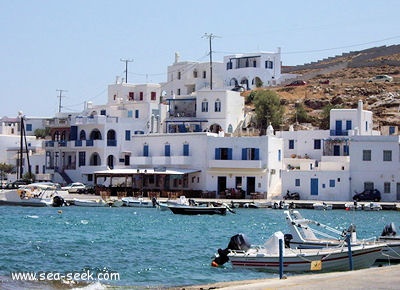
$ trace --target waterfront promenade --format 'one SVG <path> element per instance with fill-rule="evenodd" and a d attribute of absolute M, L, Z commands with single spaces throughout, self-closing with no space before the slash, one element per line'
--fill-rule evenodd
<path fill-rule="evenodd" d="M 244 290 L 289 289 L 293 290 L 296 289 L 322 289 L 326 290 L 349 289 L 399 289 L 400 281 L 400 265 L 393 265 L 391 266 L 375 267 L 366 269 L 342 272 L 335 272 L 319 274 L 313 274 L 290 276 L 285 279 L 274 278 L 257 280 L 222 282 L 213 284 L 174 288 L 170 288 L 175 290 L 214 289 Z"/>

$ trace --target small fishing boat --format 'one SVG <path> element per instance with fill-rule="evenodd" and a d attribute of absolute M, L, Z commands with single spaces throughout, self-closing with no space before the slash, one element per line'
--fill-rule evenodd
<path fill-rule="evenodd" d="M 97 200 L 91 199 L 79 199 L 75 198 L 73 199 L 73 203 L 75 206 L 90 207 L 102 207 L 109 206 L 107 202 L 106 202 L 102 199 L 95 199 Z"/>
<path fill-rule="evenodd" d="M 380 204 L 373 202 L 368 203 L 363 205 L 363 210 L 368 211 L 378 211 L 382 209 L 381 205 Z"/>
<path fill-rule="evenodd" d="M 381 254 L 384 244 L 366 244 L 351 246 L 351 253 L 347 246 L 329 247 L 318 249 L 295 249 L 279 246 L 280 240 L 283 242 L 284 236 L 282 232 L 276 232 L 268 239 L 264 245 L 258 246 L 252 246 L 243 235 L 239 234 L 232 237 L 226 250 L 218 249 L 218 253 L 212 262 L 212 266 L 218 266 L 230 261 L 233 267 L 239 267 L 260 269 L 272 272 L 279 272 L 280 266 L 280 259 L 283 259 L 283 272 L 298 272 L 321 271 L 326 272 L 350 270 L 350 263 L 353 269 L 358 269 L 370 267 Z"/>
<path fill-rule="evenodd" d="M 333 205 L 332 204 L 328 204 L 324 202 L 320 203 L 321 202 L 317 202 L 313 204 L 313 208 L 316 210 L 331 210 L 333 209 Z"/>
<path fill-rule="evenodd" d="M 400 261 L 400 235 L 397 235 L 396 227 L 394 223 L 393 222 L 388 224 L 384 227 L 384 228 L 381 234 L 377 239 L 377 241 L 382 242 L 387 244 L 387 248 L 386 246 L 382 251 L 382 253 L 383 257 L 381 257 L 376 261 L 380 262 L 384 262 L 399 263 Z"/>
<path fill-rule="evenodd" d="M 168 205 L 168 207 L 174 214 L 191 215 L 225 215 L 227 210 L 227 206 L 224 205 L 220 206 L 205 206 L 179 205 Z"/>
<path fill-rule="evenodd" d="M 19 187 L 18 189 L 8 190 L 3 190 L 0 195 L 0 204 L 8 205 L 31 206 L 37 207 L 56 206 L 56 207 L 64 205 L 65 203 L 63 196 L 69 193 L 62 190 L 60 185 L 54 183 L 46 182 L 40 182 L 38 183 L 33 183 Z"/>
<path fill-rule="evenodd" d="M 121 199 L 123 203 L 124 206 L 133 207 L 140 207 L 149 208 L 156 207 L 156 201 L 155 199 L 151 200 L 146 198 L 138 197 L 140 198 L 127 197 L 125 197 Z"/>
<path fill-rule="evenodd" d="M 363 206 L 357 202 L 356 201 L 354 202 L 345 203 L 345 210 L 349 211 L 350 210 L 356 210 L 354 211 L 362 210 L 363 208 Z"/>

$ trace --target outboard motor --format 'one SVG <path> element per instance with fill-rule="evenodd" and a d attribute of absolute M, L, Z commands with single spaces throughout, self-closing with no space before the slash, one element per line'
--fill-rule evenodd
<path fill-rule="evenodd" d="M 65 202 L 63 198 L 60 196 L 55 196 L 53 199 L 53 207 L 59 207 L 63 206 Z"/>
<path fill-rule="evenodd" d="M 285 248 L 290 248 L 290 242 L 293 238 L 293 235 L 291 234 L 284 234 L 284 242 Z"/>
<path fill-rule="evenodd" d="M 381 236 L 396 236 L 397 232 L 396 234 L 396 228 L 394 222 L 390 222 L 392 223 L 386 225 L 384 228 L 382 233 Z"/>
<path fill-rule="evenodd" d="M 243 234 L 235 234 L 237 235 L 231 237 L 227 248 L 223 250 L 222 249 L 218 249 L 218 256 L 212 261 L 211 265 L 215 267 L 222 265 L 229 261 L 229 259 L 228 255 L 231 249 L 232 250 L 237 250 L 246 251 L 250 248 L 251 244 L 249 242 L 247 237 Z"/>
<path fill-rule="evenodd" d="M 158 201 L 157 201 L 156 197 L 152 197 L 152 206 L 155 207 L 158 205 Z"/>

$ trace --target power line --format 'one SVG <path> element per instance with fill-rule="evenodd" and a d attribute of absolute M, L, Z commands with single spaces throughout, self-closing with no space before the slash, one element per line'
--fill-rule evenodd
<path fill-rule="evenodd" d="M 60 104 L 62 103 L 61 100 L 63 96 L 62 95 L 63 92 L 67 92 L 67 90 L 59 89 L 55 90 L 59 92 L 59 96 L 57 96 L 59 99 L 59 111 L 57 112 L 61 112 L 62 105 Z"/>
<path fill-rule="evenodd" d="M 215 35 L 211 33 L 212 34 L 205 33 L 202 38 L 208 38 L 209 40 L 209 47 L 210 65 L 210 90 L 212 90 L 212 39 L 213 39 L 220 36 L 215 36 Z"/>
<path fill-rule="evenodd" d="M 120 60 L 121 62 L 125 62 L 125 83 L 129 82 L 128 81 L 127 77 L 128 73 L 128 62 L 133 62 L 133 59 L 125 59 L 121 58 Z"/>

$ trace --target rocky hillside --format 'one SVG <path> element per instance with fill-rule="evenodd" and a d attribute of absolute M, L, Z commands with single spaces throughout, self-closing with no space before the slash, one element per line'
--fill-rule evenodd
<path fill-rule="evenodd" d="M 373 112 L 375 130 L 382 126 L 391 125 L 400 126 L 400 45 L 371 48 L 367 50 L 348 53 L 309 64 L 293 67 L 284 67 L 282 71 L 298 74 L 298 78 L 307 82 L 306 86 L 293 87 L 283 86 L 273 88 L 280 96 L 286 107 L 286 117 L 285 126 L 294 113 L 295 102 L 301 102 L 308 113 L 315 121 L 321 116 L 322 108 L 329 104 L 340 105 L 344 108 L 356 108 L 358 100 L 363 100 L 365 109 Z M 369 83 L 368 79 L 379 74 L 386 74 L 393 77 L 393 82 L 387 83 Z M 324 84 L 327 80 L 329 80 L 329 84 Z"/>

